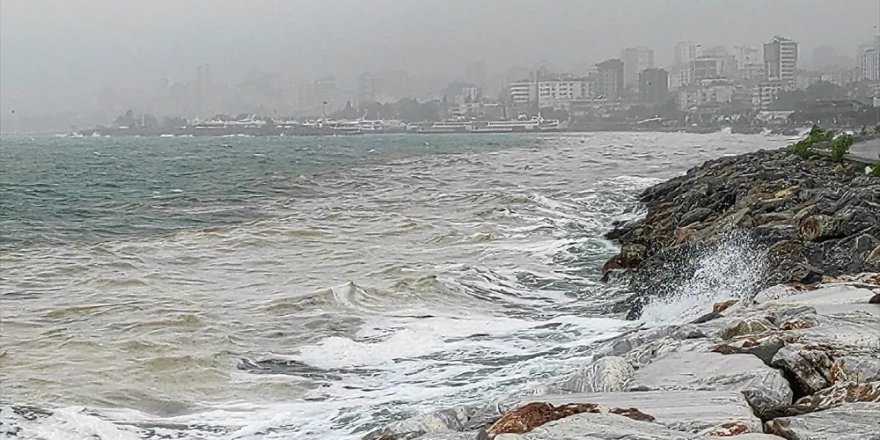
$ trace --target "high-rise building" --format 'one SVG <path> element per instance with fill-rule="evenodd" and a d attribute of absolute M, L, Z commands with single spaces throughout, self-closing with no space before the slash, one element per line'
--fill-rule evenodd
<path fill-rule="evenodd" d="M 674 65 L 685 65 L 700 55 L 699 50 L 699 46 L 689 41 L 675 43 L 674 52 Z"/>
<path fill-rule="evenodd" d="M 773 40 L 764 44 L 763 49 L 766 79 L 773 81 L 781 81 L 784 87 L 793 87 L 795 80 L 795 73 L 797 68 L 798 54 L 798 46 L 796 41 L 777 36 Z"/>
<path fill-rule="evenodd" d="M 642 102 L 661 102 L 666 100 L 668 96 L 668 84 L 669 80 L 667 70 L 660 68 L 651 68 L 643 70 L 639 74 L 639 94 Z"/>
<path fill-rule="evenodd" d="M 701 57 L 688 62 L 688 69 L 689 72 L 688 77 L 689 82 L 697 82 L 706 79 L 716 78 L 721 76 L 723 69 L 723 67 L 721 59 L 708 57 Z"/>
<path fill-rule="evenodd" d="M 594 93 L 597 97 L 601 97 L 610 100 L 614 100 L 620 98 L 624 89 L 624 63 L 619 59 L 609 59 L 596 65 L 597 71 L 595 79 L 595 87 L 593 87 Z"/>
<path fill-rule="evenodd" d="M 880 47 L 875 46 L 867 49 L 863 52 L 860 60 L 860 64 L 862 67 L 862 74 L 865 80 L 872 81 L 880 81 Z"/>
<path fill-rule="evenodd" d="M 633 47 L 622 50 L 622 59 L 624 71 L 624 82 L 626 86 L 634 85 L 638 83 L 640 71 L 654 67 L 654 53 L 652 49 L 645 47 Z"/>

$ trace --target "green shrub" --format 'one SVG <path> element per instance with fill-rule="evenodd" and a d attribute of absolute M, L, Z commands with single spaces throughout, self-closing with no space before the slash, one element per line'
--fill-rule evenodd
<path fill-rule="evenodd" d="M 845 133 L 840 135 L 833 139 L 831 147 L 831 157 L 833 161 L 838 162 L 842 162 L 845 155 L 849 153 L 850 146 L 853 144 L 853 139 L 851 135 Z"/>
<path fill-rule="evenodd" d="M 869 175 L 873 177 L 880 177 L 880 160 L 878 160 L 874 165 L 870 174 Z"/>
<path fill-rule="evenodd" d="M 788 150 L 789 154 L 792 154 L 801 158 L 805 159 L 811 156 L 813 152 L 813 142 L 809 139 L 811 138 L 807 138 L 790 145 L 789 144 Z"/>

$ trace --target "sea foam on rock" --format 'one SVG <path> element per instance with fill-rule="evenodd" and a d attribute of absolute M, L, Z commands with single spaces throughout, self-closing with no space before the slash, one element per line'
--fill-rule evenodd
<path fill-rule="evenodd" d="M 754 252 L 742 253 L 740 262 L 726 262 L 725 266 L 736 265 L 739 273 L 754 264 L 759 275 L 750 283 L 742 283 L 738 296 L 749 296 L 769 286 L 791 282 L 816 283 L 829 276 L 880 271 L 880 259 L 871 256 L 880 254 L 880 179 L 855 173 L 834 173 L 835 163 L 823 157 L 804 159 L 789 155 L 782 149 L 721 158 L 690 169 L 686 174 L 645 190 L 639 197 L 648 210 L 644 219 L 618 224 L 606 236 L 621 243 L 622 249 L 632 249 L 637 245 L 644 249 L 638 263 L 620 267 L 609 266 L 608 270 L 626 270 L 630 275 L 628 285 L 635 294 L 620 307 L 629 310 L 631 318 L 638 317 L 646 303 L 686 290 L 707 260 L 719 258 L 731 253 L 731 245 L 750 248 Z M 709 284 L 704 295 L 716 293 L 718 288 Z M 860 166 L 856 164 L 842 164 L 848 169 Z M 612 261 L 621 261 L 620 254 Z"/>
<path fill-rule="evenodd" d="M 654 438 L 693 439 L 708 436 L 732 436 L 745 439 L 798 438 L 810 439 L 871 438 L 876 432 L 880 401 L 880 351 L 880 318 L 868 311 L 880 306 L 867 302 L 880 285 L 854 286 L 843 281 L 811 291 L 797 292 L 761 303 L 739 302 L 722 309 L 717 318 L 702 323 L 639 328 L 606 342 L 596 350 L 597 358 L 588 365 L 537 390 L 485 404 L 438 411 L 393 424 L 366 437 L 374 439 L 490 439 L 650 439 Z M 821 415 L 845 404 L 862 416 L 845 418 L 847 437 L 836 437 L 842 428 L 835 426 L 835 418 Z M 515 432 L 490 429 L 503 419 Z M 613 392 L 581 392 L 605 387 Z M 763 352 L 748 352 L 772 342 Z M 823 297 L 812 293 L 820 290 L 827 294 Z M 843 304 L 853 309 L 835 310 Z"/>
<path fill-rule="evenodd" d="M 609 234 L 629 247 L 605 267 L 628 272 L 636 295 L 625 304 L 636 316 L 647 303 L 657 318 L 685 313 L 681 319 L 655 323 L 645 319 L 626 332 L 593 348 L 593 361 L 577 370 L 525 392 L 478 405 L 427 413 L 371 433 L 367 438 L 400 439 L 691 439 L 722 436 L 748 440 L 795 440 L 880 439 L 880 303 L 880 276 L 875 258 L 880 218 L 880 187 L 877 179 L 833 171 L 826 159 L 795 159 L 779 151 L 719 159 L 690 170 L 687 175 L 650 188 L 641 198 L 648 206 L 647 218 L 622 225 Z M 657 289 L 657 282 L 667 281 L 672 289 Z"/>

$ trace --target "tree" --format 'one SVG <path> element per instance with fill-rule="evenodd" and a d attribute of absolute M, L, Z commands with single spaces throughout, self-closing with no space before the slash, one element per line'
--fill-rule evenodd
<path fill-rule="evenodd" d="M 846 93 L 844 89 L 838 85 L 827 81 L 819 81 L 812 84 L 806 88 L 805 93 L 806 97 L 811 100 L 833 100 L 846 98 Z"/>

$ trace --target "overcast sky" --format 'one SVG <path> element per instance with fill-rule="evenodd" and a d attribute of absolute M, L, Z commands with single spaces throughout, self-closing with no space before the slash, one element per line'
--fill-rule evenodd
<path fill-rule="evenodd" d="M 858 44 L 870 40 L 880 21 L 880 0 L 405 0 L 240 1 L 126 0 L 0 0 L 0 106 L 7 115 L 12 108 L 29 115 L 71 109 L 88 101 L 102 87 L 148 87 L 164 77 L 173 82 L 192 80 L 197 65 L 210 62 L 223 80 L 234 83 L 253 70 L 277 73 L 291 80 L 310 80 L 325 73 L 348 79 L 363 71 L 405 70 L 410 73 L 436 73 L 459 76 L 469 61 L 484 59 L 490 71 L 503 71 L 512 65 L 533 66 L 542 61 L 565 68 L 619 56 L 621 47 L 646 45 L 655 49 L 658 65 L 670 62 L 675 41 L 690 40 L 706 45 L 757 45 L 777 34 L 799 41 L 802 59 L 817 45 L 827 44 L 852 57 Z"/>

